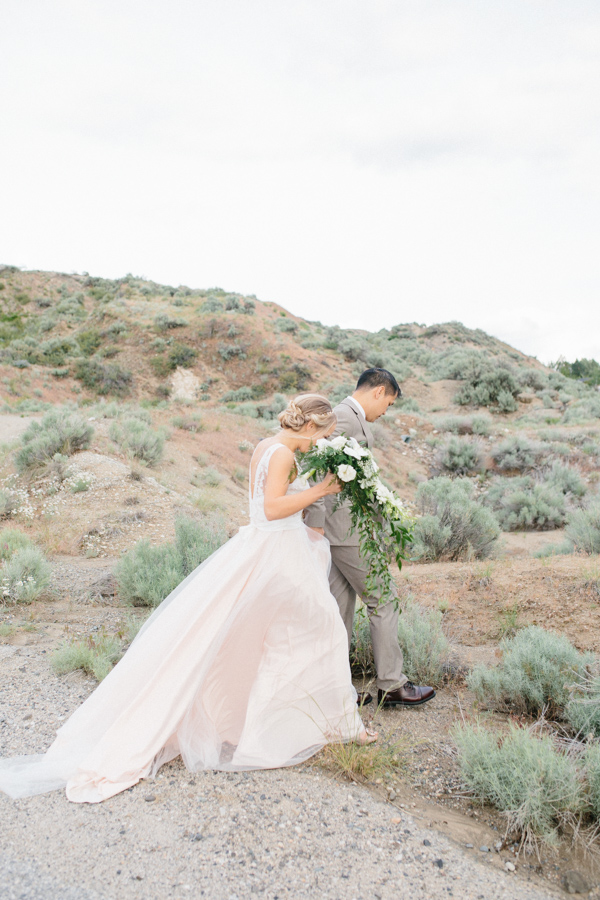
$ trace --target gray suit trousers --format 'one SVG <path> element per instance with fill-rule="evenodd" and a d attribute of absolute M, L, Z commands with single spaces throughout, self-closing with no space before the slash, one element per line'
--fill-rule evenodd
<path fill-rule="evenodd" d="M 406 683 L 407 679 L 403 672 L 403 654 L 398 642 L 398 612 L 391 601 L 383 605 L 374 613 L 381 595 L 377 590 L 367 597 L 365 584 L 367 575 L 364 564 L 360 558 L 358 546 L 349 544 L 330 545 L 332 564 L 329 578 L 331 591 L 336 599 L 347 631 L 349 649 L 352 636 L 357 594 L 368 607 L 371 636 L 377 679 L 378 688 L 387 691 L 392 690 Z"/>

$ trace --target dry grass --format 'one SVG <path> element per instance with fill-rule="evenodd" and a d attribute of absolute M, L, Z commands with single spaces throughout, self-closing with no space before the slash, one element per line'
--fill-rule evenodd
<path fill-rule="evenodd" d="M 408 747 L 408 742 L 389 744 L 384 743 L 380 741 L 366 745 L 361 745 L 355 742 L 342 743 L 336 742 L 327 744 L 315 759 L 315 764 L 338 776 L 342 776 L 354 782 L 373 782 L 405 768 L 407 763 Z"/>

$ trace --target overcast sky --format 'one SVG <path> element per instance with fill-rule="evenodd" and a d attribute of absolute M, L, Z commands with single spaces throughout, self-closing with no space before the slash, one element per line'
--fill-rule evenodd
<path fill-rule="evenodd" d="M 279 302 L 296 314 L 328 324 L 375 329 L 406 321 L 426 323 L 454 320 L 485 329 L 546 362 L 559 356 L 600 358 L 600 3 L 580 0 L 218 0 L 3 0 L 0 28 L 0 263 L 114 277 L 130 272 L 173 285 L 218 286 Z"/>

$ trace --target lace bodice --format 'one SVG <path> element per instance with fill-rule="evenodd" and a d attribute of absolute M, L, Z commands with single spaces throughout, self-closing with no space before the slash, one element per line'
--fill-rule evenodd
<path fill-rule="evenodd" d="M 284 519 L 267 520 L 264 510 L 264 495 L 270 459 L 275 451 L 284 445 L 280 443 L 274 443 L 264 452 L 257 465 L 254 484 L 254 492 L 252 488 L 252 470 L 250 466 L 249 491 L 250 524 L 262 530 L 281 531 L 302 526 L 302 510 Z M 302 479 L 298 477 L 288 487 L 286 495 L 297 493 L 307 489 L 309 485 Z"/>

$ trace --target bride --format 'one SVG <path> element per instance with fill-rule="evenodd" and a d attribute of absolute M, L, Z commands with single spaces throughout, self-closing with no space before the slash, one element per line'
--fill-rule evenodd
<path fill-rule="evenodd" d="M 188 770 L 238 770 L 287 766 L 303 762 L 330 741 L 370 742 L 377 736 L 366 730 L 359 715 L 348 662 L 346 631 L 328 584 L 329 543 L 302 522 L 302 511 L 321 497 L 342 489 L 334 475 L 311 488 L 297 476 L 294 453 L 333 431 L 337 420 L 328 401 L 316 393 L 298 396 L 280 415 L 281 432 L 257 444 L 250 465 L 250 523 L 189 575 L 151 615 L 120 662 L 60 729 L 46 754 L 0 760 L 0 789 L 15 798 L 63 788 L 71 802 L 100 802 L 155 774 L 162 765 L 180 754 Z"/>

